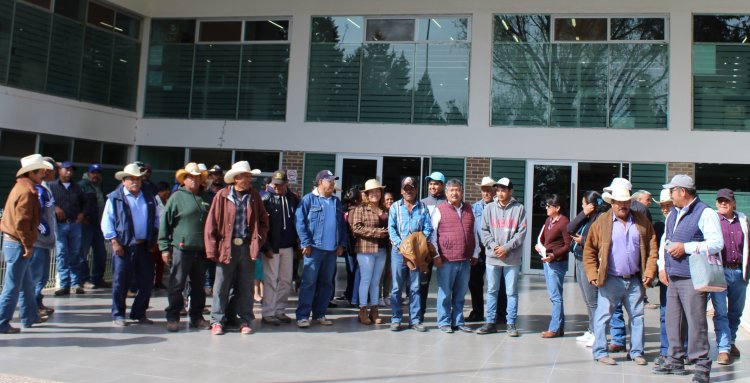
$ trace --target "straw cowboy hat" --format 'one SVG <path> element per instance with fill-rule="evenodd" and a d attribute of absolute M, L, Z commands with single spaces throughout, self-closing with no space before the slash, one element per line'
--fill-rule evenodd
<path fill-rule="evenodd" d="M 17 171 L 16 178 L 28 172 L 40 169 L 53 170 L 54 166 L 50 163 L 44 160 L 40 154 L 33 154 L 28 156 L 24 157 L 20 160 L 21 164 L 21 168 Z"/>
<path fill-rule="evenodd" d="M 361 191 L 366 192 L 375 189 L 384 189 L 385 187 L 376 179 L 371 179 L 365 182 L 364 189 Z"/>
<path fill-rule="evenodd" d="M 234 184 L 234 177 L 240 174 L 247 173 L 253 175 L 259 175 L 262 171 L 258 169 L 252 169 L 247 161 L 240 161 L 234 164 L 233 164 L 231 169 L 227 171 L 224 175 L 224 179 L 225 183 L 230 184 Z"/>
<path fill-rule="evenodd" d="M 490 177 L 483 177 L 480 183 L 476 183 L 475 185 L 481 187 L 479 188 L 487 186 L 492 187 L 496 184 L 496 181 L 494 180 Z"/>
<path fill-rule="evenodd" d="M 612 201 L 618 201 L 622 202 L 627 201 L 632 201 L 633 197 L 630 192 L 627 188 L 621 185 L 616 187 L 612 188 L 611 192 L 605 192 L 602 194 L 602 198 L 606 203 L 612 204 Z"/>
<path fill-rule="evenodd" d="M 115 173 L 115 177 L 117 180 L 121 180 L 126 177 L 141 177 L 147 172 L 141 171 L 141 167 L 135 163 L 130 164 L 126 165 L 123 171 L 119 171 Z"/>
<path fill-rule="evenodd" d="M 670 190 L 668 189 L 661 189 L 659 200 L 652 198 L 653 201 L 659 204 L 665 203 L 672 202 Z"/>
<path fill-rule="evenodd" d="M 204 183 L 208 176 L 207 170 L 202 170 L 198 164 L 192 162 L 187 164 L 186 164 L 184 168 L 176 171 L 175 176 L 178 184 L 183 185 L 186 175 L 200 176 L 200 183 Z"/>

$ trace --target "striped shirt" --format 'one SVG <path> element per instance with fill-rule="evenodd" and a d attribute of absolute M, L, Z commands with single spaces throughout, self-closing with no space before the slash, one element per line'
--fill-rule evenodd
<path fill-rule="evenodd" d="M 233 237 L 238 238 L 248 238 L 247 212 L 247 208 L 249 196 L 249 192 L 242 193 L 238 193 L 233 187 L 231 191 L 234 199 L 236 211 L 235 212 L 235 218 L 233 228 Z"/>

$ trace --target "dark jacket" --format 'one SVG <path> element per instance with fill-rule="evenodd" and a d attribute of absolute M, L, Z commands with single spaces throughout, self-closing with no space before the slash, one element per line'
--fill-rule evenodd
<path fill-rule="evenodd" d="M 114 226 L 117 240 L 124 248 L 135 244 L 136 239 L 134 225 L 130 209 L 124 191 L 124 187 L 120 186 L 108 195 L 113 210 Z M 156 211 L 156 203 L 152 194 L 142 188 L 143 197 L 147 204 L 147 238 L 148 248 L 152 248 L 155 245 L 157 236 L 156 221 L 158 219 Z"/>
<path fill-rule="evenodd" d="M 74 182 L 70 182 L 70 186 L 66 189 L 59 179 L 49 183 L 48 185 L 53 195 L 56 206 L 63 210 L 66 217 L 65 221 L 57 221 L 63 223 L 75 222 L 79 214 L 86 211 L 87 207 L 86 199 L 83 191 L 78 184 Z"/>
<path fill-rule="evenodd" d="M 209 206 L 200 195 L 196 195 L 181 186 L 169 199 L 166 204 L 161 218 L 158 241 L 160 251 L 169 251 L 174 247 L 185 250 L 200 251 L 205 250 L 204 239 L 204 229 Z"/>
<path fill-rule="evenodd" d="M 295 212 L 299 204 L 299 198 L 288 188 L 286 193 L 283 197 L 273 193 L 268 193 L 262 198 L 264 206 L 269 217 L 269 228 L 267 241 L 262 248 L 264 252 L 270 250 L 277 254 L 280 248 L 297 247 L 298 239 L 295 221 Z"/>
<path fill-rule="evenodd" d="M 571 221 L 567 224 L 567 230 L 570 235 L 581 235 L 581 243 L 577 244 L 573 241 L 571 244 L 571 250 L 577 258 L 581 258 L 583 255 L 583 251 L 591 225 L 598 217 L 601 213 L 597 211 L 594 211 L 591 217 L 587 217 L 582 211 Z"/>

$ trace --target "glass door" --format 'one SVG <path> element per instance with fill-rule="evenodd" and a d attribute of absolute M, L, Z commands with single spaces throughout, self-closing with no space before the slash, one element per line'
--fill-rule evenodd
<path fill-rule="evenodd" d="M 362 189 L 366 181 L 370 179 L 375 178 L 382 182 L 382 157 L 378 156 L 366 156 L 358 155 L 338 154 L 336 161 L 336 170 L 335 174 L 340 177 L 338 184 L 341 188 L 341 193 L 337 194 L 341 196 L 351 187 L 357 185 Z"/>
<path fill-rule="evenodd" d="M 554 193 L 562 196 L 565 202 L 562 207 L 561 213 L 569 217 L 576 208 L 575 202 L 576 198 L 570 198 L 576 194 L 577 172 L 577 164 L 573 162 L 533 161 L 527 161 L 526 180 L 527 180 L 525 201 L 529 201 L 526 204 L 528 230 L 527 239 L 524 244 L 524 251 L 523 272 L 533 274 L 543 274 L 543 264 L 540 257 L 533 249 L 547 216 L 545 207 L 547 198 Z M 573 275 L 574 268 L 570 265 L 568 275 Z M 568 261 L 573 265 L 573 256 Z"/>

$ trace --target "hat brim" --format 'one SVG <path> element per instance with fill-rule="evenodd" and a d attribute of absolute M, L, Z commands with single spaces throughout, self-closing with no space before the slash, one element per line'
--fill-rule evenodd
<path fill-rule="evenodd" d="M 141 174 L 136 174 L 124 171 L 119 171 L 115 173 L 115 179 L 120 180 L 124 179 L 126 177 L 144 177 L 142 176 L 146 173 L 144 172 L 139 173 Z"/>
<path fill-rule="evenodd" d="M 257 175 L 261 174 L 261 170 L 257 169 L 253 169 L 249 171 L 245 170 L 231 169 L 225 173 L 224 176 L 224 182 L 228 184 L 233 184 L 234 182 L 234 177 L 240 174 L 246 173 L 249 174 L 253 175 Z"/>
<path fill-rule="evenodd" d="M 384 190 L 386 186 L 382 185 L 381 186 L 373 187 L 367 189 L 361 190 L 364 192 L 370 191 L 372 190 L 379 189 Z"/>
<path fill-rule="evenodd" d="M 670 199 L 662 201 L 657 200 L 653 198 L 652 197 L 652 201 L 658 204 L 666 203 L 670 202 L 674 202 Z"/>
<path fill-rule="evenodd" d="M 614 197 L 611 193 L 607 192 L 602 193 L 602 198 L 607 204 L 612 204 L 612 201 L 625 202 L 629 202 L 633 200 L 633 196 L 631 194 L 628 198 L 622 197 Z"/>
<path fill-rule="evenodd" d="M 45 161 L 41 162 L 39 162 L 30 164 L 22 167 L 17 171 L 16 177 L 20 177 L 22 175 L 31 171 L 42 169 L 49 170 L 54 170 L 54 166 L 51 164 Z"/>
<path fill-rule="evenodd" d="M 513 189 L 514 188 L 510 185 L 505 185 L 500 183 L 496 183 L 492 186 L 495 187 L 504 187 L 509 189 Z"/>
<path fill-rule="evenodd" d="M 206 181 L 208 176 L 208 172 L 207 171 L 203 171 L 198 173 L 193 173 L 188 171 L 184 169 L 179 169 L 175 174 L 175 180 L 176 178 L 178 184 L 181 185 L 183 184 L 185 179 L 187 175 L 200 176 L 200 182 L 202 183 Z"/>

